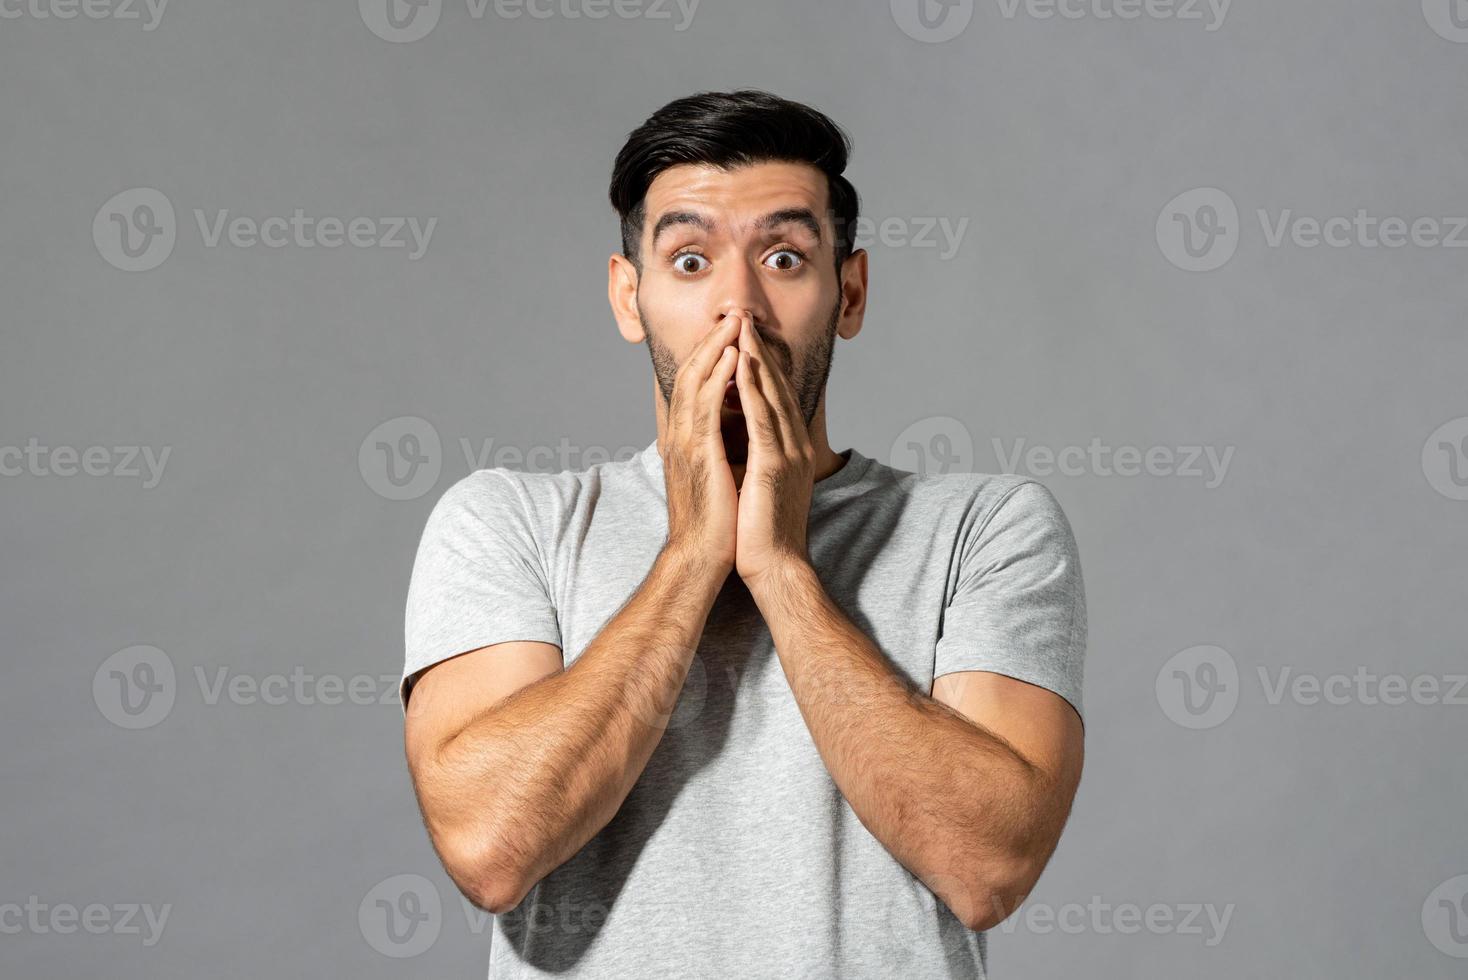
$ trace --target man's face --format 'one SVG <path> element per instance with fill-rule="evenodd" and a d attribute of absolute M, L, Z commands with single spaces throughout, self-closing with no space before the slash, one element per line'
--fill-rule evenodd
<path fill-rule="evenodd" d="M 648 188 L 640 252 L 642 267 L 637 290 L 638 311 L 665 406 L 670 400 L 676 373 L 698 341 L 732 309 L 749 309 L 757 332 L 776 363 L 765 366 L 790 378 L 807 428 L 817 412 L 828 375 L 842 300 L 835 270 L 834 229 L 827 208 L 826 178 L 819 170 L 805 164 L 765 162 L 727 171 L 704 165 L 680 165 L 660 173 Z M 748 438 L 737 390 L 730 383 L 720 415 L 729 462 L 740 466 L 746 461 Z"/>

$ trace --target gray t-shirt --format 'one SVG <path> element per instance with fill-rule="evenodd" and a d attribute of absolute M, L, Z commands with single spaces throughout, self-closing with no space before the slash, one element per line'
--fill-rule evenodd
<path fill-rule="evenodd" d="M 823 764 L 783 675 L 767 626 L 732 572 L 711 610 L 675 712 L 642 774 L 614 818 L 574 856 L 537 883 L 518 907 L 494 919 L 490 980 L 531 977 L 660 978 L 984 978 L 986 935 L 969 930 L 860 823 Z M 842 468 L 815 484 L 808 526 L 808 554 L 827 592 L 900 672 L 925 693 L 943 673 L 984 669 L 1054 690 L 1080 711 L 1087 615 L 1079 560 L 1069 523 L 1048 489 L 1022 476 L 972 474 L 918 475 L 890 467 L 851 449 Z M 643 582 L 666 538 L 666 494 L 656 440 L 633 457 L 560 474 L 481 469 L 450 487 L 431 513 L 419 548 L 407 600 L 405 678 L 448 657 L 504 641 L 535 640 L 558 645 L 569 667 Z"/>

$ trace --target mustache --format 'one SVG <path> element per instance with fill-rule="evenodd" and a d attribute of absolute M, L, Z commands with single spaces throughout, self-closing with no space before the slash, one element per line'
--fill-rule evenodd
<path fill-rule="evenodd" d="M 770 333 L 756 323 L 754 330 L 760 341 L 770 355 L 778 362 L 775 366 L 788 378 L 793 377 L 793 366 L 794 362 L 793 353 L 789 345 L 777 336 Z"/>
<path fill-rule="evenodd" d="M 801 377 L 797 377 L 797 366 L 794 348 L 777 334 L 770 331 L 767 324 L 756 322 L 752 328 L 765 350 L 765 369 L 779 371 L 789 383 L 798 387 L 805 375 L 811 373 L 811 364 L 799 365 Z M 639 316 L 644 330 L 644 340 L 652 361 L 657 385 L 665 405 L 670 404 L 676 374 L 682 366 L 671 351 L 659 341 L 660 330 L 645 316 Z M 836 312 L 834 309 L 826 330 L 828 334 L 834 329 Z M 809 417 L 811 409 L 807 406 L 804 413 Z M 819 380 L 824 381 L 824 370 Z"/>

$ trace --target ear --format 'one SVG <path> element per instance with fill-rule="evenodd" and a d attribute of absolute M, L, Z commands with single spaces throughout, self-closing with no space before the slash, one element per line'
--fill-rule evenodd
<path fill-rule="evenodd" d="M 856 336 L 863 324 L 867 295 L 868 269 L 868 252 L 864 249 L 856 249 L 842 264 L 839 287 L 841 291 L 842 305 L 837 326 L 837 333 L 841 338 L 849 340 Z"/>
<path fill-rule="evenodd" d="M 638 308 L 637 291 L 639 276 L 631 261 L 621 254 L 612 254 L 609 259 L 608 274 L 608 298 L 621 335 L 630 343 L 641 343 L 645 339 Z"/>

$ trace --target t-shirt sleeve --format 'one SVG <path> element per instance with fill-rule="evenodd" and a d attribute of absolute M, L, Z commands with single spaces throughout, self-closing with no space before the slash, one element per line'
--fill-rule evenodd
<path fill-rule="evenodd" d="M 1053 494 L 1042 484 L 1027 481 L 1007 491 L 986 515 L 969 525 L 961 545 L 958 581 L 946 610 L 935 655 L 934 677 L 957 671 L 991 671 L 1046 688 L 1066 699 L 1082 717 L 1082 686 L 1087 627 L 1085 596 L 1079 557 L 1071 527 Z"/>
<path fill-rule="evenodd" d="M 442 496 L 430 513 L 416 553 L 405 608 L 405 658 L 399 690 L 401 704 L 406 705 L 414 673 L 451 657 L 500 642 L 516 640 L 539 641 L 561 646 L 560 630 L 540 552 L 518 484 L 509 475 L 493 469 L 479 471 L 459 481 Z"/>

